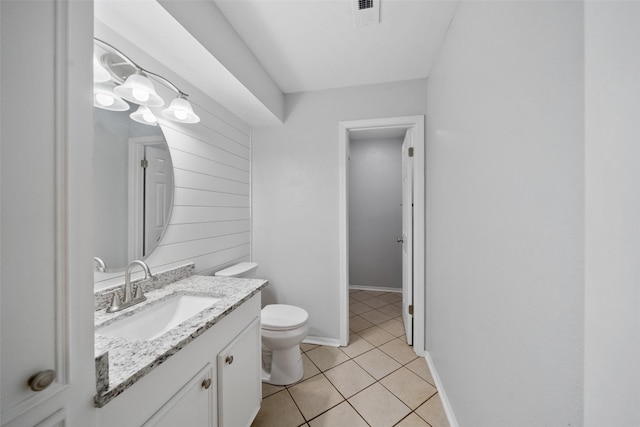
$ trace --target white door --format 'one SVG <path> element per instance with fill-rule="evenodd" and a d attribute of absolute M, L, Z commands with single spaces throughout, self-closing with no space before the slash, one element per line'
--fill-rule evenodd
<path fill-rule="evenodd" d="M 145 147 L 145 157 L 147 166 L 145 172 L 145 180 L 144 185 L 145 189 L 144 222 L 144 245 L 143 256 L 145 256 L 156 247 L 158 240 L 162 237 L 162 233 L 166 226 L 169 216 L 172 201 L 171 192 L 173 187 L 172 182 L 172 176 L 170 156 L 169 151 L 162 149 L 156 146 L 149 145 Z"/>
<path fill-rule="evenodd" d="M 402 147 L 402 249 L 402 287 L 403 291 L 402 302 L 402 308 L 403 320 L 408 344 L 412 346 L 413 340 L 413 240 L 413 156 L 412 130 L 408 129 Z"/>

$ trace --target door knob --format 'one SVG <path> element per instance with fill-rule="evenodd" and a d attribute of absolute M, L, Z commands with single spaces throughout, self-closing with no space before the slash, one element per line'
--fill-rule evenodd
<path fill-rule="evenodd" d="M 30 377 L 28 381 L 28 384 L 32 391 L 38 392 L 45 389 L 53 383 L 56 377 L 56 372 L 50 369 L 48 370 L 44 370 L 37 373 Z"/>
<path fill-rule="evenodd" d="M 399 237 L 395 240 L 399 243 L 403 243 L 404 239 L 401 237 Z"/>

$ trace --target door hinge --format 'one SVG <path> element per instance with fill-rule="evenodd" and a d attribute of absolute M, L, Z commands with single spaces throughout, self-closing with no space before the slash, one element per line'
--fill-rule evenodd
<path fill-rule="evenodd" d="M 413 157 L 414 155 L 414 149 L 413 147 L 409 147 L 408 150 L 408 155 L 409 157 Z"/>
<path fill-rule="evenodd" d="M 414 312 L 414 307 L 412 304 L 408 306 L 408 311 L 409 315 L 413 316 Z"/>
<path fill-rule="evenodd" d="M 143 168 L 147 168 L 148 166 L 148 161 L 146 159 L 142 159 L 141 162 L 141 167 Z"/>

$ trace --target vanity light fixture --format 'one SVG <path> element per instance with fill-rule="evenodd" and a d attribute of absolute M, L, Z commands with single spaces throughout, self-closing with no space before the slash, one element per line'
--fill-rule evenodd
<path fill-rule="evenodd" d="M 117 57 L 113 63 L 106 60 L 104 55 L 101 64 L 94 54 L 94 82 L 100 72 L 100 68 L 109 74 L 109 79 L 115 82 L 98 83 L 94 84 L 94 106 L 105 109 L 119 111 L 128 110 L 121 104 L 127 104 L 125 100 L 140 106 L 136 111 L 130 114 L 131 119 L 147 125 L 157 126 L 157 119 L 155 115 L 148 107 L 159 107 L 164 105 L 164 100 L 157 94 L 150 77 L 177 93 L 178 95 L 167 108 L 162 111 L 162 116 L 172 121 L 191 124 L 198 123 L 200 119 L 186 98 L 188 95 L 180 90 L 170 81 L 159 75 L 141 67 L 132 61 L 125 55 L 113 46 L 95 37 L 94 42 L 112 55 Z M 123 71 L 122 66 L 128 67 L 126 75 Z M 100 67 L 96 69 L 96 63 Z"/>
<path fill-rule="evenodd" d="M 100 64 L 94 52 L 93 59 L 93 79 L 94 83 L 106 82 L 111 80 L 111 76 L 109 72 L 105 68 L 105 67 Z"/>
<path fill-rule="evenodd" d="M 100 108 L 112 111 L 125 111 L 129 109 L 129 104 L 117 95 L 114 92 L 114 84 L 111 82 L 94 83 L 94 106 Z"/>
<path fill-rule="evenodd" d="M 156 117 L 147 106 L 141 105 L 136 111 L 130 114 L 130 118 L 135 121 L 143 124 L 153 126 L 158 126 Z"/>
<path fill-rule="evenodd" d="M 169 120 L 185 123 L 198 123 L 201 119 L 194 113 L 190 103 L 185 99 L 186 94 L 180 93 L 177 98 L 174 99 L 167 108 L 162 111 L 162 115 Z"/>
<path fill-rule="evenodd" d="M 139 105 L 157 107 L 164 105 L 164 101 L 157 93 L 151 81 L 142 72 L 139 68 L 135 73 L 130 75 L 123 84 L 115 87 L 114 92 L 126 100 L 135 103 Z"/>

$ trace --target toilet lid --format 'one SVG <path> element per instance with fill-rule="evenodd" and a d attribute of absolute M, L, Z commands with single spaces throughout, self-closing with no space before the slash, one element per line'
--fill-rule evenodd
<path fill-rule="evenodd" d="M 308 313 L 302 308 L 290 305 L 282 304 L 272 304 L 264 307 L 261 312 L 261 326 L 263 329 L 274 330 L 287 330 L 296 328 L 305 324 L 308 319 Z"/>

